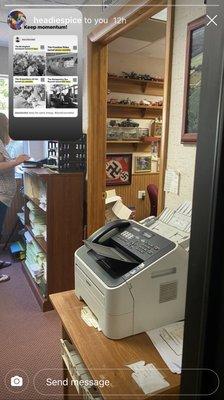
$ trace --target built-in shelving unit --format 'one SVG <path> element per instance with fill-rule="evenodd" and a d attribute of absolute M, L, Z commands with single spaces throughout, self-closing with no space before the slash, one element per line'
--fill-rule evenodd
<path fill-rule="evenodd" d="M 151 128 L 158 118 L 162 120 L 163 106 L 156 106 L 140 104 L 127 104 L 119 103 L 119 100 L 125 99 L 129 96 L 130 102 L 127 98 L 127 103 L 134 102 L 136 98 L 136 94 L 142 96 L 137 98 L 136 103 L 140 98 L 142 102 L 146 99 L 155 103 L 155 99 L 150 99 L 150 96 L 157 96 L 159 101 L 163 99 L 164 81 L 147 81 L 114 76 L 108 75 L 108 88 L 110 92 L 110 98 L 107 105 L 107 117 L 114 120 L 118 119 L 145 120 L 155 120 L 148 123 L 148 134 L 144 132 L 144 128 L 147 127 L 147 121 L 138 121 L 140 125 L 139 130 L 133 126 L 129 127 L 118 126 L 116 131 L 116 126 L 110 126 L 108 131 L 107 152 L 120 154 L 125 153 L 133 153 L 132 163 L 137 159 L 134 158 L 135 154 L 141 155 L 152 154 L 156 146 L 159 158 L 160 155 L 160 146 L 161 136 L 155 136 L 155 130 Z M 148 196 L 144 200 L 139 200 L 137 194 L 139 190 L 145 190 L 150 183 L 159 186 L 159 159 L 157 164 L 154 163 L 151 172 L 147 171 L 135 172 L 133 166 L 131 185 L 115 186 L 116 192 L 122 199 L 125 205 L 129 207 L 135 207 L 136 211 L 136 219 L 140 220 L 149 215 L 150 206 Z M 122 93 L 122 96 L 116 96 L 116 93 Z"/>
<path fill-rule="evenodd" d="M 83 184 L 84 180 L 83 173 L 76 173 L 58 174 L 42 168 L 43 169 L 25 169 L 24 174 L 25 223 L 24 226 L 26 230 L 30 235 L 30 240 L 26 244 L 26 259 L 23 263 L 23 269 L 36 298 L 42 310 L 46 311 L 52 308 L 49 298 L 50 294 L 59 292 L 69 290 L 74 288 L 74 252 L 82 244 L 83 234 Z M 38 218 L 46 228 L 46 235 L 36 233 L 38 226 Z M 33 261 L 37 259 L 37 264 Z"/>

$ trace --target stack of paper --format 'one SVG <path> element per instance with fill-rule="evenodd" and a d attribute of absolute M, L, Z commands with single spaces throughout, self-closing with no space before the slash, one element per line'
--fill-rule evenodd
<path fill-rule="evenodd" d="M 46 255 L 36 243 L 34 240 L 30 240 L 30 239 L 27 235 L 26 242 L 27 240 L 26 247 L 26 264 L 36 282 L 39 283 L 40 280 L 43 275 L 46 279 L 46 272 L 47 264 Z"/>
<path fill-rule="evenodd" d="M 35 236 L 43 236 L 45 239 L 46 241 L 46 231 L 47 233 L 46 220 L 45 215 L 40 211 L 38 207 L 33 204 L 32 202 L 28 202 L 27 205 L 30 211 L 29 210 L 29 215 L 30 225 Z"/>
<path fill-rule="evenodd" d="M 167 382 L 163 376 L 156 368 L 153 364 L 149 364 L 145 365 L 145 361 L 140 361 L 133 364 L 127 365 L 133 372 L 132 377 L 141 389 L 143 390 L 144 394 L 150 394 L 154 392 L 158 391 L 169 386 L 169 383 Z"/>
<path fill-rule="evenodd" d="M 96 317 L 91 311 L 88 306 L 84 306 L 81 311 L 81 317 L 88 326 L 93 327 L 91 326 L 95 327 L 99 331 L 101 331 L 101 327 L 100 329 L 98 321 Z"/>
<path fill-rule="evenodd" d="M 47 209 L 47 201 L 46 194 L 42 194 L 40 197 L 39 202 L 40 200 L 40 205 L 39 203 L 40 208 L 41 208 L 46 211 Z"/>
<path fill-rule="evenodd" d="M 183 344 L 184 322 L 182 321 L 156 329 L 151 330 L 147 333 L 156 348 L 160 354 L 164 361 L 172 372 L 180 374 L 181 373 L 182 357 Z"/>

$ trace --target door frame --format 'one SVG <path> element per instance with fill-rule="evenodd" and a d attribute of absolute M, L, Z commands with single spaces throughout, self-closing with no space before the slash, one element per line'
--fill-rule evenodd
<path fill-rule="evenodd" d="M 220 23 L 216 29 L 209 25 L 205 30 L 205 34 L 199 122 L 193 198 L 191 234 L 189 260 L 185 317 L 184 342 L 181 381 L 181 396 L 188 398 L 195 398 L 200 399 L 205 398 L 205 394 L 211 393 L 217 386 L 218 381 L 216 373 L 219 377 L 219 386 L 216 392 L 211 396 L 214 400 L 223 398 L 224 377 L 223 372 L 223 362 L 224 344 L 223 337 L 224 315 L 224 254 L 222 236 L 224 224 L 223 202 L 224 198 L 224 67 L 224 52 L 223 48 L 224 34 L 224 26 Z M 223 21 L 224 15 L 224 5 L 223 0 L 207 0 L 207 14 L 213 19 L 217 13 L 219 21 Z M 218 3 L 218 8 L 212 6 Z M 210 374 L 211 369 L 216 374 Z"/>
<path fill-rule="evenodd" d="M 168 7 L 168 15 L 166 27 L 165 73 L 164 80 L 163 111 L 163 131 L 161 143 L 159 184 L 158 197 L 158 209 L 160 213 L 164 206 L 164 182 L 167 157 L 170 105 L 170 93 L 172 61 L 173 36 L 174 16 L 174 6 L 175 0 L 147 0 L 142 6 L 142 0 L 132 0 L 127 6 L 119 8 L 117 12 L 112 15 L 106 25 L 98 27 L 88 36 L 88 66 L 87 70 L 88 84 L 88 113 L 87 154 L 87 234 L 89 235 L 100 227 L 105 224 L 105 201 L 106 179 L 105 172 L 106 150 L 106 130 L 107 108 L 108 54 L 108 44 L 125 32 L 133 28 L 164 8 Z M 126 24 L 116 24 L 114 18 L 121 17 L 126 19 Z"/>

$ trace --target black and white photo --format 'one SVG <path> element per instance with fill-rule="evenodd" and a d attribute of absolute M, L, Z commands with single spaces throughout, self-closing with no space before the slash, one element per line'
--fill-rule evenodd
<path fill-rule="evenodd" d="M 47 102 L 46 107 L 49 108 L 77 108 L 78 106 L 77 98 L 78 94 L 78 87 L 77 85 L 73 85 L 65 84 L 66 85 L 58 84 L 53 84 L 48 86 L 47 93 Z"/>
<path fill-rule="evenodd" d="M 13 72 L 14 76 L 44 76 L 45 74 L 45 57 L 43 54 L 37 53 L 31 53 L 28 52 L 24 53 L 20 53 L 14 54 L 13 59 Z"/>
<path fill-rule="evenodd" d="M 51 53 L 47 53 L 46 56 L 46 75 L 49 76 L 76 76 L 77 74 L 77 53 L 65 53 L 59 54 Z"/>
<path fill-rule="evenodd" d="M 14 108 L 17 109 L 26 109 L 41 108 L 45 107 L 46 101 L 46 99 L 45 86 L 41 84 L 37 85 L 33 85 L 31 86 L 23 85 L 15 85 L 13 89 L 14 99 Z"/>

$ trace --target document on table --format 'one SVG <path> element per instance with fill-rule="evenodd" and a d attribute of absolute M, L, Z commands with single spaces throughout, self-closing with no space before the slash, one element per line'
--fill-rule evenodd
<path fill-rule="evenodd" d="M 152 341 L 154 345 L 169 368 L 173 373 L 181 374 L 182 357 L 183 341 L 184 325 L 183 321 L 175 323 L 156 329 L 151 330 L 147 332 L 148 335 Z"/>
<path fill-rule="evenodd" d="M 158 391 L 169 386 L 169 384 L 165 379 L 163 376 L 156 368 L 152 363 L 150 364 L 145 365 L 145 361 L 140 361 L 126 366 L 133 370 L 133 372 L 132 377 L 141 389 L 143 390 L 144 394 L 150 394 L 154 392 Z"/>

